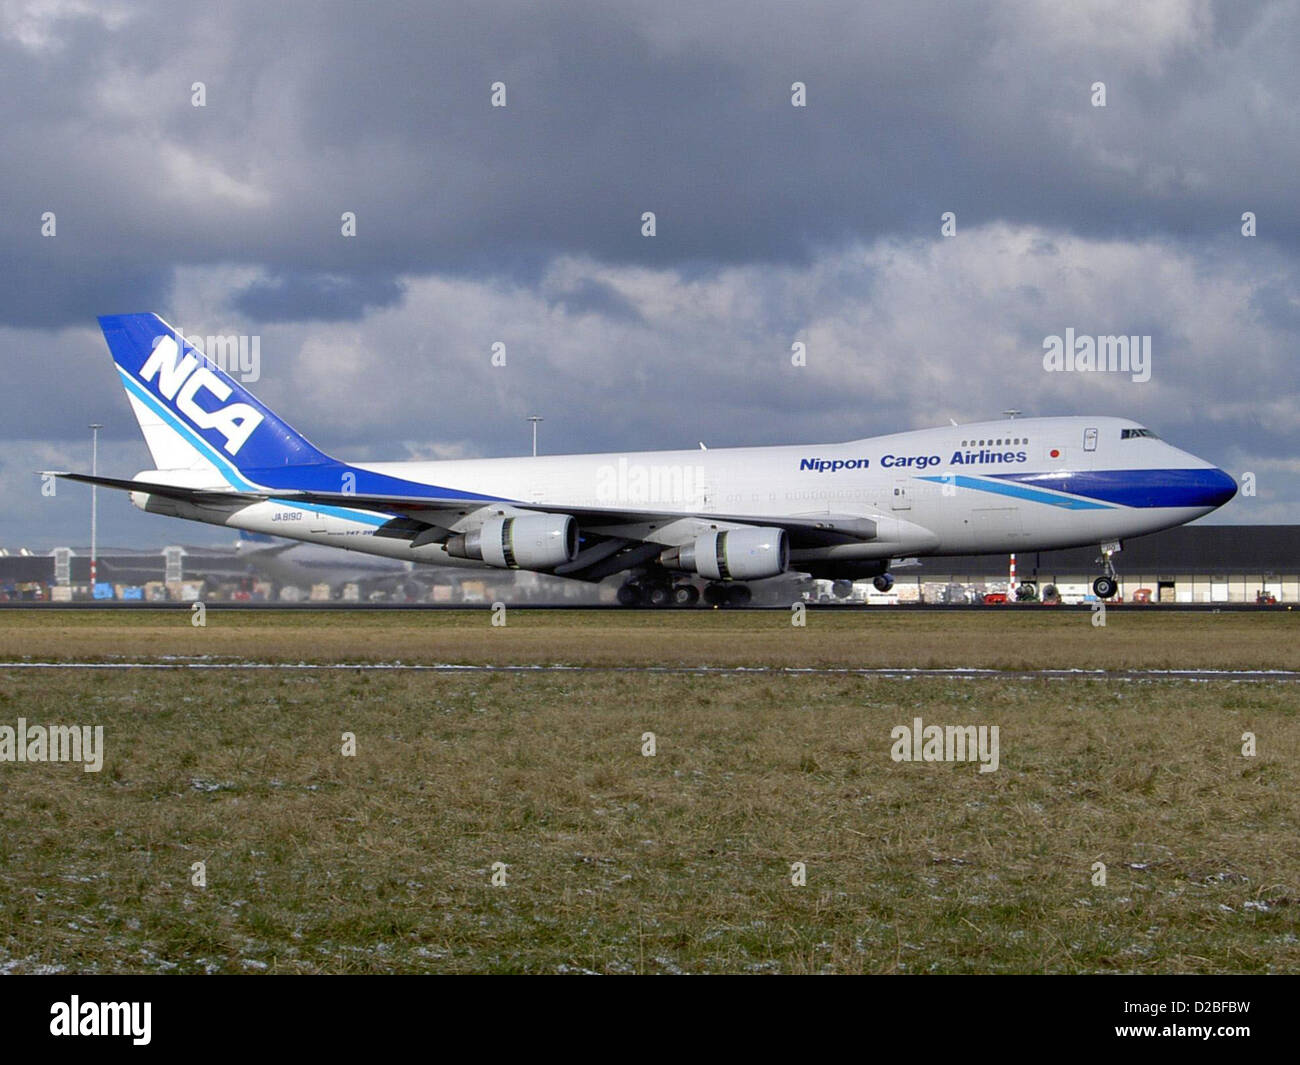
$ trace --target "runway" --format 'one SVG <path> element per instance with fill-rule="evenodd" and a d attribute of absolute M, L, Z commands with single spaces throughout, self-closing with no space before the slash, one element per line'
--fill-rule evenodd
<path fill-rule="evenodd" d="M 640 674 L 749 677 L 856 676 L 905 680 L 919 678 L 996 681 L 1083 680 L 1142 682 L 1147 681 L 1290 683 L 1300 682 L 1300 671 L 1274 670 L 1168 670 L 1146 669 L 1110 670 L 1075 669 L 1003 670 L 968 667 L 938 668 L 765 667 L 521 665 L 491 665 L 390 662 L 330 663 L 180 660 L 123 662 L 53 661 L 0 661 L 0 670 L 177 671 L 240 671 L 244 670 L 464 674 Z"/>

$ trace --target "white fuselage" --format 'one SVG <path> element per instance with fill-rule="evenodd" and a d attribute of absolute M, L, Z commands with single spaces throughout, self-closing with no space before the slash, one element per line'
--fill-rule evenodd
<path fill-rule="evenodd" d="M 355 468 L 511 501 L 533 509 L 599 508 L 694 517 L 695 522 L 629 522 L 626 534 L 671 545 L 681 542 L 703 521 L 716 517 L 719 527 L 781 518 L 858 517 L 874 521 L 878 534 L 868 541 L 793 551 L 792 568 L 817 559 L 850 562 L 918 555 L 997 553 L 1064 548 L 1126 538 L 1186 523 L 1220 506 L 1201 493 L 1166 489 L 1162 471 L 1233 483 L 1212 464 L 1159 440 L 1126 419 L 1068 417 L 1023 419 L 913 431 L 834 444 L 418 462 L 357 463 Z M 413 548 L 408 540 L 374 535 L 394 515 L 341 506 L 298 505 L 271 501 L 242 506 L 212 507 L 147 497 L 151 511 L 428 564 L 482 566 L 452 557 L 436 542 Z"/>

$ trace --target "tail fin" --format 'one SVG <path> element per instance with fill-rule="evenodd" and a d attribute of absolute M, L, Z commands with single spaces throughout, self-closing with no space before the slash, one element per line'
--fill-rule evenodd
<path fill-rule="evenodd" d="M 260 479 L 248 471 L 271 470 L 333 461 L 257 400 L 252 394 L 154 313 L 99 317 L 100 325 L 153 459 L 158 470 L 184 470 L 212 476 L 212 483 L 245 489 Z"/>

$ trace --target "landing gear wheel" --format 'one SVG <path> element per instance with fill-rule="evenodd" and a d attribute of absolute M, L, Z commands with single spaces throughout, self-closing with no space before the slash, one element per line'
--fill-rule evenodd
<path fill-rule="evenodd" d="M 741 584 L 737 584 L 726 588 L 727 602 L 728 606 L 741 607 L 747 606 L 752 601 L 752 591 L 748 586 Z"/>
<path fill-rule="evenodd" d="M 881 593 L 888 593 L 892 588 L 894 584 L 894 579 L 890 574 L 886 573 L 878 576 L 873 579 L 873 584 L 877 591 Z"/>
<path fill-rule="evenodd" d="M 678 607 L 692 607 L 699 601 L 700 595 L 699 591 L 693 584 L 681 584 L 674 587 L 672 591 L 672 600 L 674 605 Z"/>
<path fill-rule="evenodd" d="M 624 584 L 618 589 L 617 598 L 620 605 L 627 607 L 633 607 L 642 606 L 644 599 L 644 591 L 640 585 L 630 582 Z"/>
<path fill-rule="evenodd" d="M 703 599 L 707 605 L 717 607 L 725 604 L 728 596 L 728 590 L 726 586 L 721 584 L 708 584 L 703 591 Z"/>
<path fill-rule="evenodd" d="M 1118 577 L 1113 562 L 1113 555 L 1122 549 L 1119 541 L 1109 541 L 1101 545 L 1101 561 L 1103 565 L 1104 575 L 1093 582 L 1093 592 L 1102 600 L 1108 599 L 1115 595 L 1118 590 Z"/>
<path fill-rule="evenodd" d="M 650 586 L 647 595 L 648 604 L 652 607 L 663 608 L 673 604 L 673 592 L 671 586 L 664 584 L 655 584 Z"/>
<path fill-rule="evenodd" d="M 852 595 L 853 587 L 853 583 L 848 580 L 837 580 L 832 583 L 832 594 L 839 599 L 847 599 Z"/>

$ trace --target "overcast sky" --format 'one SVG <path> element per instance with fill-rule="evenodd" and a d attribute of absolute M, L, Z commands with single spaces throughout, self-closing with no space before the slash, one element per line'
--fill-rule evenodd
<path fill-rule="evenodd" d="M 323 449 L 352 460 L 526 454 L 530 414 L 540 414 L 543 452 L 835 441 L 998 415 L 1104 414 L 1137 418 L 1174 443 L 1257 482 L 1214 520 L 1300 523 L 1300 63 L 1300 4 L 1239 2 L 763 3 L 352 3 L 0 0 L 0 351 L 8 384 L 0 427 L 0 546 L 41 548 L 88 541 L 88 490 L 66 484 L 46 500 L 35 469 L 89 469 L 89 421 L 102 422 L 100 472 L 128 476 L 150 465 L 94 316 L 152 309 L 189 334 L 256 334 L 262 375 L 251 389 Z M 1045 372 L 1043 338 L 1066 332 L 1152 336 L 1152 377 Z M 233 540 L 233 533 L 136 513 L 119 493 L 100 494 L 101 542 L 144 546 Z M 342 213 L 356 213 L 356 237 L 341 235 Z M 793 342 L 806 343 L 807 366 L 791 365 Z M 806 107 L 792 107 L 792 83 L 806 85 Z M 505 83 L 506 107 L 491 106 L 494 82 Z M 656 236 L 641 235 L 645 211 L 656 214 Z M 506 366 L 491 365 L 496 341 L 506 344 Z M 955 214 L 955 236 L 941 234 L 943 213 Z"/>

